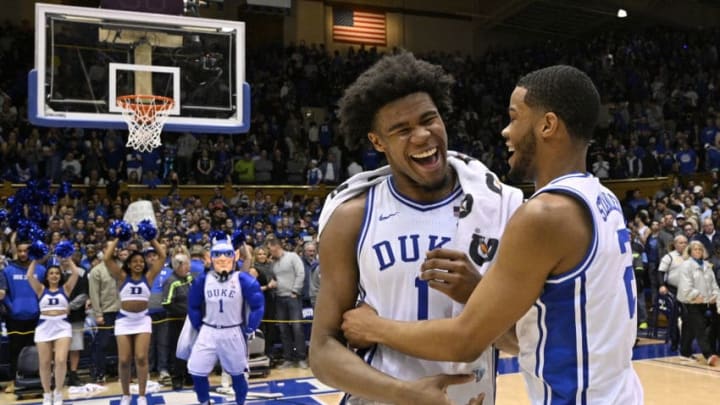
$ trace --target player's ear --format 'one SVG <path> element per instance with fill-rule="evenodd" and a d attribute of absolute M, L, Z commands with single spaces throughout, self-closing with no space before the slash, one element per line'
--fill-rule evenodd
<path fill-rule="evenodd" d="M 380 136 L 375 132 L 372 131 L 368 133 L 368 138 L 371 143 L 376 151 L 380 152 L 384 152 L 384 147 L 381 142 L 380 140 Z"/>
<path fill-rule="evenodd" d="M 556 133 L 560 124 L 559 117 L 553 112 L 547 112 L 542 115 L 540 122 L 539 120 L 540 133 L 543 138 L 546 138 Z"/>

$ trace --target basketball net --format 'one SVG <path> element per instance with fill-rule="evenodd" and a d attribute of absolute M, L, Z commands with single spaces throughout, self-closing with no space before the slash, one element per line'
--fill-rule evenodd
<path fill-rule="evenodd" d="M 140 152 L 149 152 L 161 145 L 161 136 L 162 129 L 174 104 L 173 99 L 167 97 L 151 95 L 126 95 L 117 98 L 117 104 L 122 110 L 123 118 L 128 123 L 129 137 L 126 146 L 134 149 Z"/>

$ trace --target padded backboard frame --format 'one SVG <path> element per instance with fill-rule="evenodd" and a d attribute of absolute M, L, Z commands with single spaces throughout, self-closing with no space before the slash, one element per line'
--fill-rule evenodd
<path fill-rule="evenodd" d="M 161 29 L 215 32 L 234 36 L 233 47 L 233 57 L 235 61 L 234 78 L 234 87 L 230 93 L 234 100 L 234 110 L 229 117 L 217 118 L 182 116 L 180 102 L 172 113 L 164 127 L 164 131 L 177 132 L 223 133 L 227 134 L 246 133 L 250 125 L 250 86 L 245 80 L 245 26 L 243 22 L 125 11 L 45 4 L 37 3 L 36 7 L 35 40 L 35 68 L 29 73 L 28 82 L 29 89 L 28 110 L 29 119 L 33 125 L 55 127 L 127 129 L 127 125 L 118 109 L 112 104 L 107 105 L 104 112 L 57 111 L 50 106 L 47 88 L 48 44 L 47 26 L 49 18 L 61 18 L 111 26 L 143 26 Z M 179 68 L 175 66 L 150 66 L 114 64 L 114 68 L 135 71 L 159 71 L 168 72 L 175 77 L 179 77 Z M 179 80 L 175 80 L 176 92 L 180 90 Z"/>

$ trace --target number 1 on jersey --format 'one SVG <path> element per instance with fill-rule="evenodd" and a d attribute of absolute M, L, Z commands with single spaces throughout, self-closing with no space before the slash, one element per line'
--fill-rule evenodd
<path fill-rule="evenodd" d="M 219 301 L 219 313 L 223 313 L 223 301 L 221 298 Z"/>
<path fill-rule="evenodd" d="M 418 290 L 417 316 L 417 320 L 428 320 L 428 303 L 429 287 L 427 281 L 421 280 L 416 276 L 415 282 L 415 286 Z"/>

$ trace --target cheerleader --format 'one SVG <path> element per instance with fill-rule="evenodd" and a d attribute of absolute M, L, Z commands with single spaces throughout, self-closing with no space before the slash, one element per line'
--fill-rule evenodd
<path fill-rule="evenodd" d="M 165 248 L 159 244 L 154 236 L 150 242 L 158 254 L 158 258 L 149 269 L 142 252 L 135 251 L 131 253 L 121 266 L 114 260 L 113 255 L 118 243 L 118 238 L 114 237 L 109 242 L 104 253 L 104 262 L 110 273 L 118 282 L 121 307 L 116 319 L 114 332 L 117 340 L 119 371 L 119 376 L 123 395 L 119 405 L 129 405 L 131 401 L 130 391 L 131 363 L 133 356 L 137 373 L 139 396 L 137 400 L 137 405 L 147 405 L 145 394 L 148 376 L 148 352 L 152 329 L 150 316 L 148 314 L 148 302 L 150 295 L 150 287 L 165 263 L 166 253 Z"/>
<path fill-rule="evenodd" d="M 72 336 L 72 329 L 67 317 L 69 313 L 69 297 L 78 279 L 78 270 L 74 262 L 68 258 L 62 258 L 60 262 L 54 261 L 48 266 L 42 283 L 35 278 L 35 271 L 37 262 L 34 258 L 27 269 L 27 279 L 38 297 L 39 301 L 40 318 L 34 336 L 39 358 L 39 372 L 43 389 L 43 405 L 63 405 L 63 388 L 66 375 L 68 354 Z M 51 386 L 52 364 L 54 360 L 54 367 L 55 391 L 51 393 Z M 68 280 L 64 280 L 62 268 L 71 270 Z"/>

